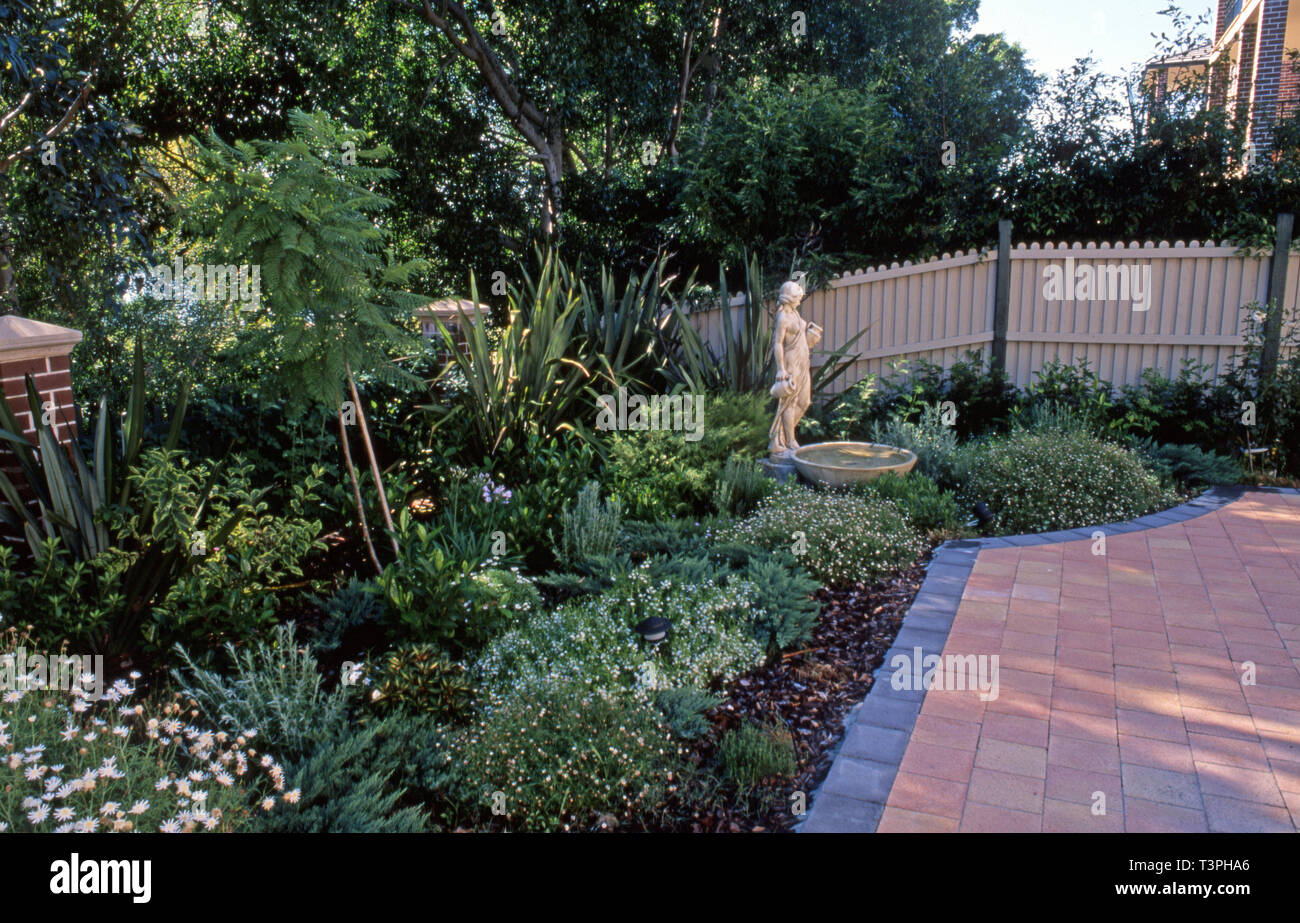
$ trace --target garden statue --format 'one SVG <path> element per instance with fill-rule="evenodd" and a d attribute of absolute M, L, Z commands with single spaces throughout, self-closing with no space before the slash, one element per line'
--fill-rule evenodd
<path fill-rule="evenodd" d="M 796 439 L 796 428 L 811 402 L 810 350 L 821 341 L 822 329 L 799 315 L 799 306 L 806 293 L 798 282 L 788 281 L 781 287 L 773 337 L 773 351 L 777 369 L 776 381 L 770 392 L 779 401 L 769 436 L 769 454 L 775 458 L 787 457 L 800 447 Z"/>

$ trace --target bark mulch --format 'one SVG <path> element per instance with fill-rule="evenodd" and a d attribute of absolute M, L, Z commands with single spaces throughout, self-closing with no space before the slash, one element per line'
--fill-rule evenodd
<path fill-rule="evenodd" d="M 816 596 L 823 606 L 811 643 L 804 649 L 787 653 L 771 664 L 736 680 L 723 690 L 729 699 L 708 713 L 713 723 L 712 731 L 696 742 L 690 758 L 699 768 L 716 767 L 718 742 L 724 733 L 748 720 L 766 724 L 783 723 L 789 728 L 795 744 L 798 769 L 793 779 L 774 780 L 748 797 L 723 786 L 703 805 L 693 803 L 689 782 L 676 800 L 680 815 L 664 824 L 664 829 L 698 832 L 787 832 L 802 819 L 791 811 L 791 794 L 802 791 L 807 800 L 827 774 L 844 731 L 844 718 L 870 691 L 874 677 L 924 579 L 928 555 L 907 570 L 882 583 L 821 590 Z"/>

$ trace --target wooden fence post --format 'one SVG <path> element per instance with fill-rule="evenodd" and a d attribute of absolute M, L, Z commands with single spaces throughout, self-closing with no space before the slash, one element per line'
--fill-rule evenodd
<path fill-rule="evenodd" d="M 1271 378 L 1275 371 L 1280 348 L 1280 342 L 1289 259 L 1294 223 L 1294 213 L 1282 213 L 1277 216 L 1276 237 L 1269 279 L 1264 336 L 1260 370 L 1261 379 Z"/>
<path fill-rule="evenodd" d="M 1009 301 L 1011 240 L 1012 222 L 1008 220 L 1000 220 L 999 225 L 998 259 L 996 270 L 992 352 L 991 366 L 1005 371 L 1009 314 Z"/>

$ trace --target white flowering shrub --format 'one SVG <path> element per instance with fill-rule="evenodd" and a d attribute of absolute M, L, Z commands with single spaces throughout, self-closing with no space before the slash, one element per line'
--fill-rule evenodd
<path fill-rule="evenodd" d="M 926 543 L 892 500 L 810 488 L 788 482 L 759 504 L 754 513 L 724 530 L 720 538 L 793 552 L 802 566 L 828 586 L 870 583 L 912 563 L 922 552 Z"/>
<path fill-rule="evenodd" d="M 1019 534 L 1080 528 L 1135 518 L 1182 502 L 1176 492 L 1163 488 L 1158 477 L 1147 469 L 1135 452 L 1083 432 L 1054 430 L 1041 432 L 1017 431 L 1007 437 L 964 447 L 960 464 L 963 478 L 958 490 L 959 504 L 966 509 L 983 500 L 997 517 L 997 530 L 1003 534 Z"/>
<path fill-rule="evenodd" d="M 673 579 L 652 580 L 645 565 L 628 574 L 606 592 L 533 615 L 527 623 L 490 641 L 474 668 L 481 689 L 502 694 L 513 688 L 541 686 L 559 680 L 602 689 L 630 688 L 661 689 L 684 687 L 705 688 L 714 680 L 733 678 L 764 663 L 765 647 L 748 628 L 758 614 L 754 606 L 755 588 L 745 581 L 684 583 Z M 656 647 L 647 647 L 633 627 L 650 616 L 664 617 L 673 624 L 668 641 Z"/>
<path fill-rule="evenodd" d="M 452 746 L 451 757 L 461 765 L 462 802 L 476 814 L 478 822 L 502 824 L 516 830 L 544 832 L 588 830 L 604 825 L 635 826 L 659 805 L 677 784 L 675 773 L 681 759 L 681 747 L 661 720 L 658 709 L 642 694 L 617 693 L 580 684 L 557 681 L 499 699 Z"/>
<path fill-rule="evenodd" d="M 157 709 L 130 701 L 134 690 L 126 680 L 118 680 L 94 703 L 84 690 L 15 689 L 4 692 L 0 706 L 0 831 L 49 832 L 226 832 L 242 828 L 253 814 L 284 809 L 298 800 L 298 791 L 285 791 L 284 770 L 273 756 L 260 752 L 256 727 L 240 733 L 215 732 L 195 726 L 178 697 Z"/>

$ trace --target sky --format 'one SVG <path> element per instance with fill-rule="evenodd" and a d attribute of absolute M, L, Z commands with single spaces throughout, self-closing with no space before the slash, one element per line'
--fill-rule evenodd
<path fill-rule="evenodd" d="M 1158 15 L 1159 11 L 1169 6 L 1169 0 L 981 0 L 977 32 L 1001 32 L 1024 47 L 1033 67 L 1040 72 L 1053 73 L 1072 64 L 1075 59 L 1092 53 L 1104 72 L 1118 74 L 1152 57 L 1157 49 L 1152 33 L 1169 32 L 1170 18 Z M 1183 12 L 1193 15 L 1210 12 L 1210 0 L 1179 0 L 1176 4 Z M 1205 32 L 1212 32 L 1212 19 Z"/>

